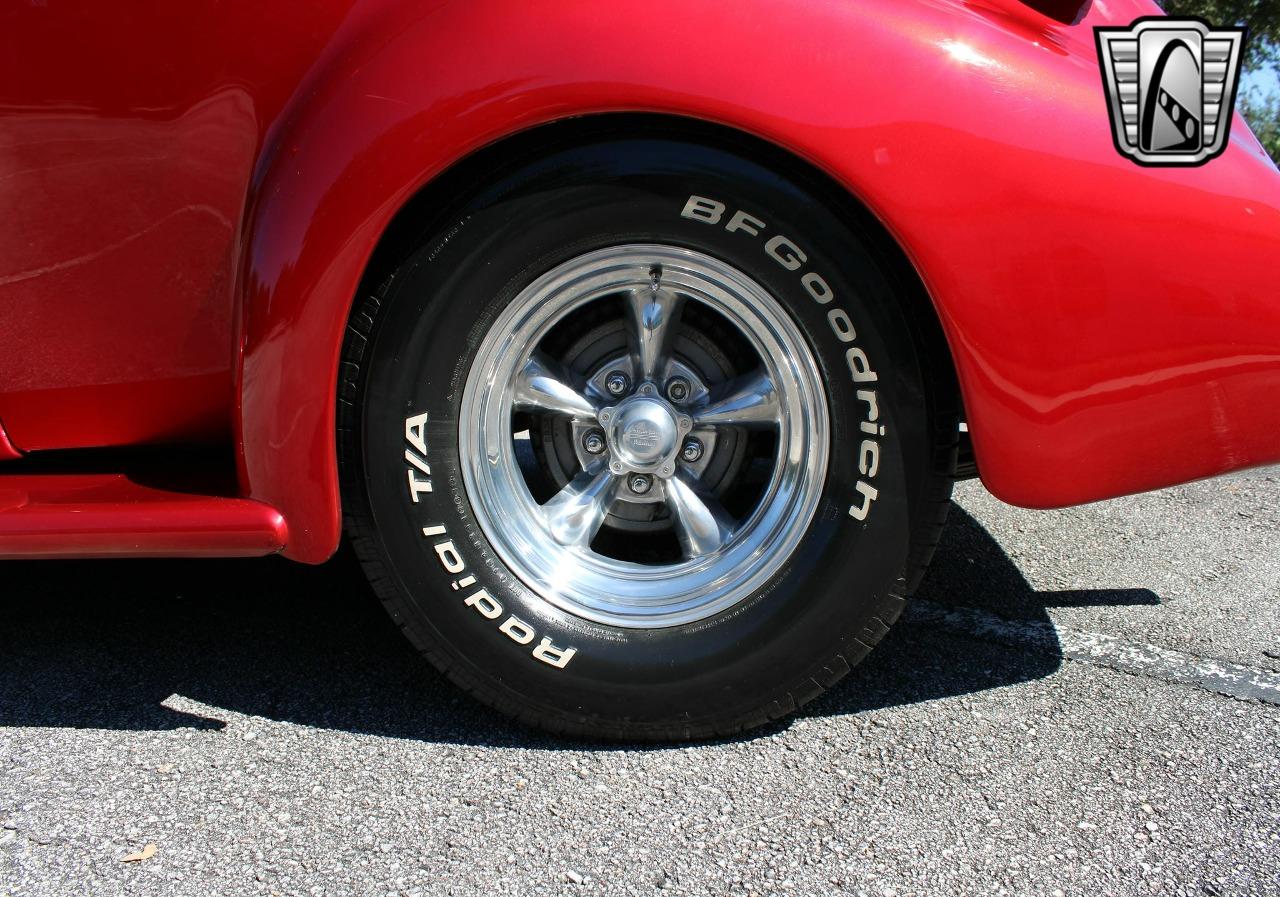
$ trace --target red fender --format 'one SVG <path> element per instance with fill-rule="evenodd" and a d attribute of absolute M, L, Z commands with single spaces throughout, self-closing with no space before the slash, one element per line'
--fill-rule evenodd
<path fill-rule="evenodd" d="M 291 558 L 319 562 L 333 551 L 341 534 L 333 417 L 338 358 L 347 316 L 368 257 L 396 211 L 417 191 L 468 153 L 518 131 L 571 116 L 624 111 L 660 112 L 715 121 L 778 144 L 827 172 L 880 218 L 914 262 L 939 312 L 956 363 L 983 479 L 996 496 L 1023 506 L 1055 506 L 1108 497 L 1280 459 L 1280 304 L 1275 301 L 1274 273 L 1280 254 L 1280 177 L 1238 119 L 1227 152 L 1199 169 L 1144 169 L 1117 154 L 1112 142 L 1091 27 L 1103 22 L 1099 3 L 1078 25 L 1057 24 L 1013 0 L 857 4 L 775 0 L 732 5 L 714 0 L 612 0 L 607 4 L 474 0 L 465 3 L 365 5 L 352 12 L 273 128 L 255 177 L 242 282 L 239 432 L 245 492 L 280 509 L 289 523 Z M 1156 11 L 1147 1 L 1108 0 L 1112 25 Z"/>

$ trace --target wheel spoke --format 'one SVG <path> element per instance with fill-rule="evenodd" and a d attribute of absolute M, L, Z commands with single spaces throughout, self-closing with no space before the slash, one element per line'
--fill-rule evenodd
<path fill-rule="evenodd" d="M 619 480 L 602 464 L 598 470 L 581 472 L 555 496 L 541 507 L 553 538 L 562 545 L 578 547 L 586 551 L 613 504 Z"/>
<path fill-rule="evenodd" d="M 737 524 L 714 496 L 710 495 L 695 476 L 686 471 L 682 470 L 665 482 L 665 494 L 677 530 L 677 534 L 687 557 L 691 558 L 713 552 L 721 547 L 730 536 Z"/>
<path fill-rule="evenodd" d="M 517 409 L 558 413 L 576 417 L 595 417 L 596 408 L 583 392 L 573 385 L 575 378 L 556 363 L 539 352 L 531 357 L 517 376 L 514 386 L 513 402 Z"/>
<path fill-rule="evenodd" d="M 655 272 L 652 286 L 633 290 L 627 297 L 628 331 L 636 366 L 638 380 L 658 381 L 664 374 L 670 356 L 683 302 L 683 297 L 659 287 L 660 274 Z"/>
<path fill-rule="evenodd" d="M 772 381 L 762 368 L 729 381 L 713 390 L 709 402 L 694 413 L 695 425 L 702 426 L 728 425 L 750 427 L 772 427 L 780 424 L 781 414 L 777 394 Z"/>

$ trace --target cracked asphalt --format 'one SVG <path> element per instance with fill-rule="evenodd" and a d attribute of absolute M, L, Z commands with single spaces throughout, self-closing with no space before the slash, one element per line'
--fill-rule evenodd
<path fill-rule="evenodd" d="M 275 560 L 1 564 L 0 687 L 0 895 L 810 894 L 1277 895 L 1280 888 L 1280 472 L 1274 468 L 1072 510 L 1029 513 L 1000 504 L 975 483 L 961 484 L 951 524 L 917 603 L 855 674 L 792 721 L 734 741 L 662 749 L 559 742 L 523 729 L 472 703 L 425 667 L 392 629 L 347 555 L 318 570 Z"/>

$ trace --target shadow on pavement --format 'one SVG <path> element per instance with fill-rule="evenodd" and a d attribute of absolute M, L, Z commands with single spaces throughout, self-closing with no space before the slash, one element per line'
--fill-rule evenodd
<path fill-rule="evenodd" d="M 977 642 L 949 631 L 943 632 L 913 617 L 910 605 L 883 641 L 841 685 L 802 710 L 803 716 L 850 713 L 976 692 L 1046 677 L 1056 671 L 1063 661 L 1059 649 L 1038 651 L 1000 646 L 995 650 L 979 650 Z M 1110 589 L 1071 591 L 1036 591 L 984 527 L 960 507 L 953 504 L 945 532 L 929 570 L 913 599 L 944 607 L 977 608 L 1006 619 L 1051 624 L 1047 608 L 1060 607 L 1159 605 L 1159 597 L 1147 589 Z"/>
<path fill-rule="evenodd" d="M 357 563 L 346 550 L 324 567 L 305 567 L 282 560 L 9 562 L 0 565 L 4 622 L 0 629 L 0 725 L 149 730 L 223 727 L 219 709 L 323 728 L 452 743 L 534 747 L 581 747 L 532 732 L 478 705 L 433 671 L 403 640 L 367 587 Z M 804 716 L 844 714 L 974 692 L 1048 676 L 1062 663 L 1059 652 L 975 651 L 971 640 L 929 631 L 907 612 L 869 659 L 836 688 L 803 711 Z M 1046 606 L 1157 603 L 1150 591 L 1035 592 L 982 526 L 957 506 L 919 597 L 937 604 L 976 606 L 1013 619 L 1047 620 Z M 173 694 L 209 706 L 207 719 L 162 705 Z"/>

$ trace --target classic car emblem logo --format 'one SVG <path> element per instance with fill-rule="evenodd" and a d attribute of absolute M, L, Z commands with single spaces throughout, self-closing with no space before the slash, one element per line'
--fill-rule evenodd
<path fill-rule="evenodd" d="M 1141 18 L 1127 28 L 1097 27 L 1095 34 L 1104 87 L 1108 96 L 1113 138 L 1117 149 L 1140 164 L 1154 166 L 1197 166 L 1219 155 L 1226 146 L 1238 82 L 1240 54 L 1245 37 L 1245 28 L 1213 28 L 1199 19 Z"/>
<path fill-rule="evenodd" d="M 625 436 L 633 450 L 641 450 L 653 448 L 657 444 L 658 434 L 656 429 L 646 422 L 641 421 L 628 429 Z"/>

